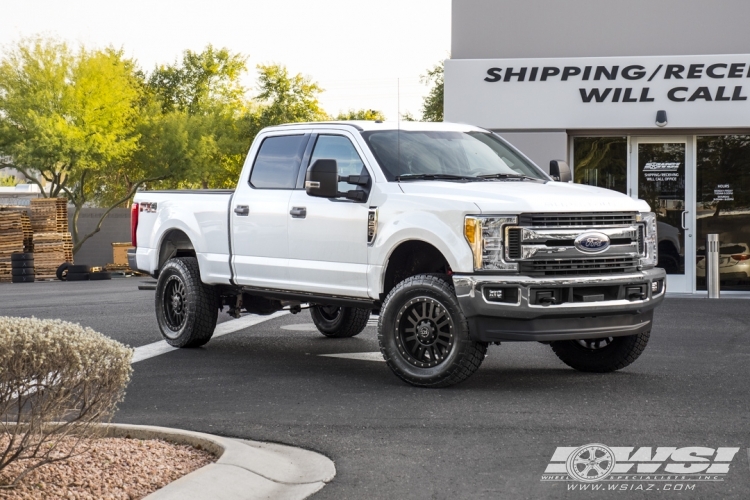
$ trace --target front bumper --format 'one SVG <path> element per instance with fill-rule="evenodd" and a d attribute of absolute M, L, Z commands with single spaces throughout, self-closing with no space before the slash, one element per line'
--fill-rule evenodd
<path fill-rule="evenodd" d="M 663 301 L 666 288 L 665 270 L 656 268 L 623 275 L 577 277 L 573 276 L 547 277 L 471 275 L 454 275 L 453 280 L 460 305 L 469 322 L 472 339 L 485 342 L 506 341 L 548 341 L 622 336 L 638 334 L 651 329 L 654 308 Z M 504 290 L 502 302 L 489 298 L 490 290 Z"/>

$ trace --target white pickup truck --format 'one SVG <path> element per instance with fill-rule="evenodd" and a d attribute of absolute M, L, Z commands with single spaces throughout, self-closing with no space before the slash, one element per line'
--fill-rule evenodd
<path fill-rule="evenodd" d="M 445 123 L 326 122 L 269 127 L 254 139 L 235 191 L 140 191 L 131 206 L 133 250 L 129 253 L 130 267 L 158 277 L 155 300 L 158 323 L 167 342 L 178 347 L 198 347 L 211 339 L 221 307 L 232 313 L 269 314 L 285 308 L 295 313 L 307 306 L 320 333 L 337 338 L 354 336 L 364 330 L 371 312 L 379 313 L 378 338 L 383 356 L 394 373 L 409 384 L 428 387 L 448 386 L 466 379 L 480 367 L 489 343 L 508 341 L 537 341 L 550 345 L 561 361 L 581 371 L 608 372 L 623 368 L 638 358 L 649 340 L 654 308 L 664 299 L 666 273 L 657 267 L 656 219 L 646 203 L 609 190 L 569 183 L 570 171 L 563 162 L 551 161 L 551 177 L 495 133 L 471 126 Z"/>

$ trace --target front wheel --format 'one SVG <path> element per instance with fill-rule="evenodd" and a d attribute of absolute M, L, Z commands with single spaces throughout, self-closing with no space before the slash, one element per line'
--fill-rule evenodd
<path fill-rule="evenodd" d="M 197 259 L 193 257 L 171 258 L 160 272 L 156 288 L 155 301 L 157 320 L 162 334 L 167 343 L 175 347 L 198 347 L 208 342 L 213 334 L 218 316 L 218 300 L 213 288 L 201 282 Z"/>
<path fill-rule="evenodd" d="M 346 307 L 314 305 L 310 309 L 311 316 L 315 325 L 320 332 L 327 337 L 332 338 L 343 338 L 355 336 L 362 332 L 367 325 L 370 314 L 370 309 Z"/>
<path fill-rule="evenodd" d="M 484 359 L 487 349 L 487 343 L 473 341 L 470 337 L 468 323 L 460 307 L 452 284 L 447 276 L 417 275 L 406 279 L 395 286 L 384 300 L 378 324 L 378 338 L 381 351 L 389 367 L 401 379 L 415 386 L 428 387 L 446 387 L 465 380 L 477 370 Z"/>
<path fill-rule="evenodd" d="M 585 372 L 597 372 L 601 373 L 619 370 L 626 367 L 635 361 L 645 349 L 650 337 L 650 332 L 645 332 L 640 334 L 620 337 L 610 337 L 594 339 L 557 341 L 551 343 L 551 347 L 560 360 L 574 369 Z"/>

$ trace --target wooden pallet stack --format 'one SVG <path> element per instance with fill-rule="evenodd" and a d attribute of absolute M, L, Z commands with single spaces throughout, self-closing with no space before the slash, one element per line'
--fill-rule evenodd
<path fill-rule="evenodd" d="M 20 214 L 23 234 L 24 253 L 28 253 L 33 251 L 33 231 L 30 223 L 30 219 L 28 211 L 28 207 L 22 206 L 0 206 L 0 211 L 9 212 L 16 212 Z"/>
<path fill-rule="evenodd" d="M 31 200 L 31 217 L 30 217 L 32 228 L 35 234 L 44 234 L 43 238 L 47 244 L 59 240 L 62 245 L 63 259 L 58 265 L 64 262 L 73 263 L 73 245 L 71 233 L 69 231 L 68 221 L 67 200 L 63 198 L 40 198 Z M 40 274 L 47 275 L 44 273 L 37 273 L 37 278 L 41 278 Z M 53 238 L 51 234 L 57 234 L 58 238 Z"/>
<path fill-rule="evenodd" d="M 17 211 L 0 211 L 0 282 L 11 282 L 11 253 L 24 252 L 24 237 L 21 214 Z"/>
<path fill-rule="evenodd" d="M 64 247 L 63 234 L 55 232 L 41 233 L 35 232 L 33 238 L 35 268 L 37 280 L 50 279 L 56 278 L 56 270 L 65 260 L 65 252 Z"/>

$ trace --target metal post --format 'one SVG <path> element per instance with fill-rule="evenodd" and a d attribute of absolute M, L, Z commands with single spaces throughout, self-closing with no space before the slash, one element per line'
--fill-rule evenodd
<path fill-rule="evenodd" d="M 719 245 L 719 234 L 708 234 L 706 242 L 706 269 L 707 273 L 706 277 L 707 281 L 708 298 L 720 298 L 720 283 L 719 260 L 720 256 Z"/>

